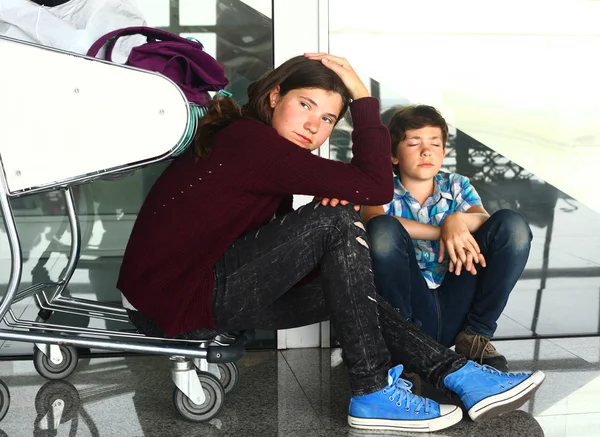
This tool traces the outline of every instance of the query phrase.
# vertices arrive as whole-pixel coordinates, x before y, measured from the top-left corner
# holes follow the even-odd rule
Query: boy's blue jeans
[[[406,319],[411,320],[425,332],[445,346],[452,346],[458,333],[464,330],[468,333],[492,337],[497,327],[497,322],[508,301],[509,295],[524,269],[529,255],[532,237],[531,229],[522,215],[512,210],[500,210],[494,214],[473,234],[486,260],[487,267],[483,268],[476,264],[477,276],[463,270],[459,276],[448,271],[439,289],[429,289],[417,263],[412,240],[398,219],[393,216],[383,215],[371,219],[367,225],[374,274],[378,293],[388,301]]]

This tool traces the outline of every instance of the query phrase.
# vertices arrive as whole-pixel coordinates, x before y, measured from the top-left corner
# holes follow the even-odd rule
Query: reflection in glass
[[[534,236],[527,266],[511,297],[500,321],[497,337],[517,338],[600,334],[600,226],[597,197],[592,181],[600,169],[598,149],[600,134],[595,117],[600,99],[595,85],[599,67],[588,55],[600,47],[594,16],[598,10],[597,2],[570,2],[567,7],[545,4],[543,18],[539,14],[541,3],[532,1],[521,3],[520,15],[506,20],[507,8],[499,8],[491,15],[467,1],[447,2],[401,3],[390,0],[377,0],[369,7],[347,7],[355,1],[329,0],[329,51],[349,58],[360,73],[371,78],[371,92],[382,101],[382,112],[396,105],[424,103],[438,107],[452,126],[444,170],[457,172],[469,177],[483,199],[485,208],[491,213],[505,207],[520,211],[530,223]],[[334,132],[330,146],[331,158],[349,161],[351,152],[350,124],[343,120]],[[427,15],[428,21],[410,19]],[[577,68],[566,68],[576,59]],[[359,46],[367,46],[370,50],[355,50]],[[398,15],[407,18],[398,22]]]

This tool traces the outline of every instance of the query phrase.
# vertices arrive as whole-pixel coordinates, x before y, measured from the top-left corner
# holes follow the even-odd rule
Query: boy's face
[[[422,128],[407,130],[405,140],[401,141],[398,146],[396,151],[396,155],[392,157],[392,162],[400,167],[401,180],[405,181],[409,179],[416,181],[422,181],[432,179],[439,171],[446,153],[445,145],[443,141],[442,132],[439,127],[427,126]]]

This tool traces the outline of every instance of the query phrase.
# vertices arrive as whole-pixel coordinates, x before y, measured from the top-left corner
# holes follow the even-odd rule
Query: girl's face
[[[299,146],[312,151],[320,147],[330,135],[343,107],[342,96],[337,93],[316,88],[302,88],[291,90],[283,96],[280,95],[279,85],[270,92],[270,104],[273,109],[272,126],[281,136]]]

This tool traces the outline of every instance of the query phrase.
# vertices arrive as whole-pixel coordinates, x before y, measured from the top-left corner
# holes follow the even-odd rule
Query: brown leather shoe
[[[422,392],[421,381],[420,376],[415,373],[409,372],[404,372],[401,374],[401,378],[406,380],[412,383],[411,393],[416,394],[416,395],[421,396]]]
[[[483,365],[487,365],[493,367],[498,370],[504,372],[508,372],[508,365],[505,357],[497,351],[488,337],[480,335],[473,335],[462,331],[457,335],[455,342],[455,351],[460,354],[464,355],[468,359]]]

